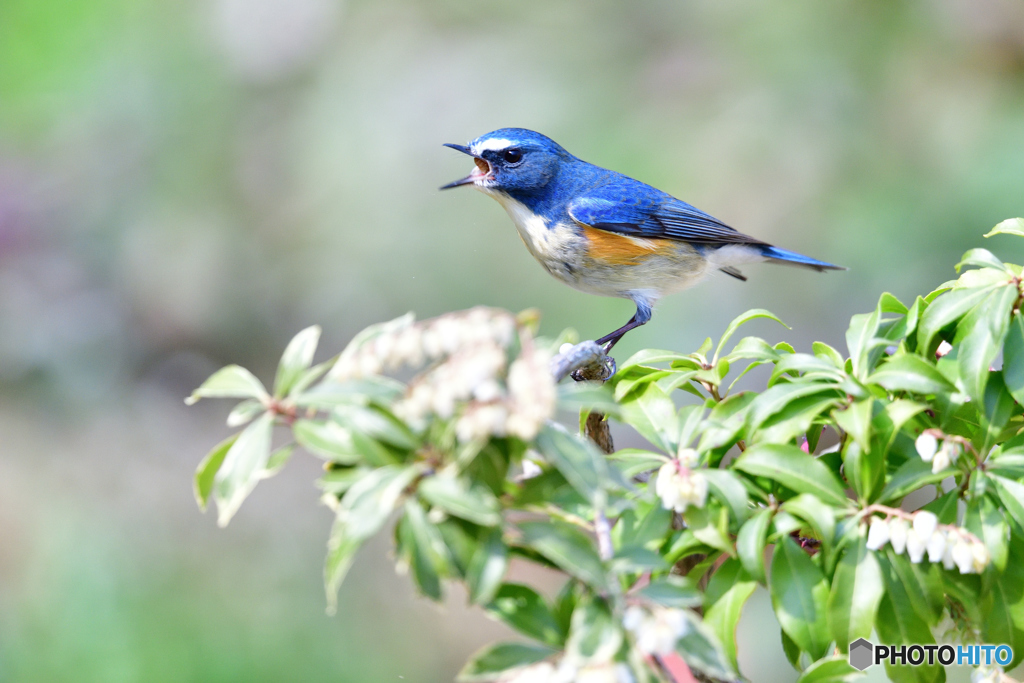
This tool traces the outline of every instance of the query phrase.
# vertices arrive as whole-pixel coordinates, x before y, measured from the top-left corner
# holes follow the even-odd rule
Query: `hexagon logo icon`
[[[848,660],[851,666],[852,666],[861,672],[873,664],[873,644],[864,638],[861,638],[849,644],[849,656]]]

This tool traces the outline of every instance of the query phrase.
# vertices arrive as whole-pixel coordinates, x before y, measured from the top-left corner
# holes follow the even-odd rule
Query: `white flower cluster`
[[[649,609],[636,605],[627,608],[623,620],[624,627],[634,635],[638,649],[646,655],[666,655],[674,651],[677,641],[687,633],[689,625],[682,610],[673,608],[655,607]]]
[[[417,367],[429,362],[433,366],[412,380],[406,395],[395,407],[395,414],[409,422],[422,424],[430,414],[443,419],[456,418],[456,435],[462,443],[481,438],[511,435],[526,440],[532,440],[546,421],[553,416],[557,397],[555,384],[548,367],[550,355],[545,349],[537,348],[528,332],[518,327],[516,318],[508,312],[479,306],[466,312],[449,314],[417,324],[409,318],[384,326],[379,334],[345,351],[331,371],[331,378],[338,380],[354,379],[396,370],[404,366]],[[507,349],[518,336],[522,351],[509,365]]]
[[[923,461],[932,463],[932,473],[937,473],[949,467],[958,458],[962,451],[962,446],[951,438],[942,439],[941,448],[939,440],[931,430],[926,430],[915,441],[916,450]]]
[[[413,322],[411,314],[375,328],[379,332],[364,341],[357,337],[341,355],[329,374],[332,379],[343,380],[366,377],[396,370],[402,367],[421,367],[424,363],[437,361],[469,347],[489,344],[504,348],[512,342],[517,326],[515,317],[506,311],[485,307],[477,307],[466,311],[453,313],[418,323]]]
[[[928,562],[942,562],[945,569],[950,570],[956,567],[962,574],[982,572],[991,559],[985,545],[978,538],[956,526],[939,525],[937,517],[929,511],[918,511],[912,514],[910,525],[904,518],[896,516],[888,520],[877,517],[871,517],[866,547],[871,550],[878,550],[889,543],[897,554],[902,554],[905,549],[911,562],[920,563],[927,553]]]
[[[693,469],[697,466],[698,454],[693,448],[681,448],[676,459],[672,459],[660,468],[655,485],[655,492],[660,497],[665,508],[681,513],[689,506],[703,507],[707,498],[708,486],[707,480],[700,472]]]
[[[550,662],[543,662],[515,669],[506,676],[499,679],[499,683],[635,683],[634,676],[625,664],[612,661],[586,664],[579,666],[566,657],[557,666]]]

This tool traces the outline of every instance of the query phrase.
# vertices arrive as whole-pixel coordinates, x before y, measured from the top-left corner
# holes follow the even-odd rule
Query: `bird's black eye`
[[[510,149],[503,152],[502,157],[505,162],[512,164],[518,163],[522,158],[522,152],[517,149]]]

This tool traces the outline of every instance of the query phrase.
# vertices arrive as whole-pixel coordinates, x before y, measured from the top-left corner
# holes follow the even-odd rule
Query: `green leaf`
[[[708,594],[718,594],[705,613],[704,622],[716,635],[733,667],[737,668],[736,635],[736,628],[740,618],[743,606],[752,594],[757,584],[746,575],[739,561],[731,559],[726,562],[713,574],[708,587]]]
[[[362,434],[372,439],[395,447],[404,450],[414,450],[420,446],[420,439],[415,436],[406,424],[385,409],[372,405],[368,406],[358,405],[339,405],[334,409],[332,417],[355,434]]]
[[[989,475],[991,479],[995,481],[997,493],[1007,512],[1019,526],[1024,527],[1024,485],[1010,479],[996,475]]]
[[[691,579],[673,574],[669,574],[652,580],[649,584],[640,590],[639,594],[645,598],[666,607],[679,608],[686,608],[698,606],[702,603],[702,594]]]
[[[593,443],[588,439],[571,434],[562,426],[549,421],[541,430],[537,437],[535,444],[537,449],[565,478],[573,488],[588,501],[594,501],[599,491],[605,490],[608,486],[608,474],[606,461]]]
[[[1009,328],[1010,313],[1019,294],[1015,284],[996,288],[994,292],[979,303],[961,322],[956,335],[960,340],[957,359],[961,378],[966,392],[974,401],[983,402],[990,367],[1001,350]]]
[[[1014,658],[1005,669],[1012,670],[1024,659],[1024,575],[1019,570],[1024,564],[1024,544],[1019,537],[1013,536],[1010,543],[1008,566],[1015,569],[995,575],[982,597],[981,611],[985,616],[982,623],[984,642],[1006,644],[1010,645],[1014,653]]]
[[[831,640],[827,620],[827,604],[829,597],[829,587],[821,571],[810,558],[790,537],[786,536],[776,545],[770,579],[770,588],[773,606],[781,627],[800,648],[810,654],[813,660],[824,655]]]
[[[351,565],[355,553],[363,542],[375,534],[384,524],[397,507],[405,490],[422,471],[419,466],[402,466],[392,465],[371,470],[351,485],[340,502],[328,545],[328,553],[325,565],[325,585],[330,611],[336,606],[337,590]]]
[[[248,370],[238,365],[229,365],[219,370],[212,375],[185,400],[186,404],[192,405],[201,398],[249,398],[258,399],[265,404],[271,398],[260,381]]]
[[[964,524],[965,528],[983,541],[989,552],[993,566],[1000,572],[1005,571],[1007,564],[1009,526],[1003,514],[988,496],[976,496],[968,502]]]
[[[874,553],[866,548],[866,532],[861,526],[857,540],[848,546],[838,564],[832,580],[832,586],[828,604],[829,623],[832,635],[841,652],[848,653],[848,644],[859,638],[870,638],[874,625],[879,603],[886,589],[879,564]]]
[[[748,407],[746,423],[749,429],[756,429],[769,418],[781,412],[790,404],[800,399],[818,394],[826,394],[826,398],[840,398],[841,394],[834,385],[813,382],[790,382],[773,386],[755,397]]]
[[[1024,405],[1024,315],[1019,311],[1013,315],[1009,324],[1003,347],[1003,376],[1007,389],[1017,402]]]
[[[637,501],[635,508],[625,510],[612,530],[613,541],[621,548],[633,546],[645,548],[649,550],[658,550],[663,544],[667,535],[671,532],[672,512],[662,507],[659,501],[652,503]]]
[[[873,502],[884,486],[884,473],[885,466],[884,455],[880,449],[863,450],[856,441],[848,441],[842,452],[843,472],[846,479],[862,501]]]
[[[678,352],[658,349],[646,349],[636,353],[619,366],[619,372],[626,371],[637,366],[647,366],[653,363],[670,362],[675,362],[679,361],[689,365],[693,365],[694,361],[686,355]]]
[[[619,415],[619,404],[615,401],[613,392],[608,384],[599,382],[573,382],[558,385],[558,409],[574,412],[579,412],[583,410],[599,412],[608,415]]]
[[[883,563],[882,573],[886,586],[886,590],[879,605],[875,624],[876,632],[881,642],[888,645],[931,644],[935,642],[928,625],[914,608],[899,578],[888,563]],[[943,670],[939,664],[914,666],[891,666],[887,661],[885,666],[890,679],[897,682],[931,682],[944,680]]]
[[[569,635],[565,650],[569,659],[604,661],[610,660],[621,648],[623,637],[621,622],[612,615],[608,606],[604,600],[589,596],[581,599],[574,610],[571,618]]]
[[[351,431],[332,421],[318,421],[301,419],[292,424],[293,434],[297,442],[312,455],[343,464],[349,465],[359,463],[362,457],[352,439]]]
[[[846,432],[865,450],[870,450],[872,409],[874,404],[874,399],[869,397],[865,400],[853,402],[843,410],[834,409],[832,415],[838,426]]]
[[[195,473],[193,483],[194,493],[197,503],[201,510],[205,511],[212,491],[216,475],[223,462],[226,455],[240,435],[234,434],[213,447],[199,464]]]
[[[501,522],[500,504],[490,489],[481,484],[474,484],[463,478],[458,478],[447,473],[440,473],[433,476],[425,478],[420,482],[418,490],[420,494],[426,501],[452,515],[483,526],[495,526]]]
[[[810,526],[816,536],[822,543],[823,549],[826,555],[830,553],[834,544],[835,530],[835,517],[833,508],[823,503],[814,495],[803,493],[786,501],[782,504],[781,509],[802,519]]]
[[[697,508],[692,506],[687,508],[683,515],[687,527],[697,539],[709,546],[730,555],[735,555],[732,541],[728,532],[728,514],[725,508],[716,509],[711,506]]]
[[[670,453],[675,452],[677,446],[676,437],[679,432],[675,405],[670,397],[657,384],[649,384],[644,388],[630,395],[629,399],[622,404],[622,419],[637,430],[642,436],[658,448]]]
[[[216,472],[213,491],[218,510],[218,523],[220,527],[226,526],[245,499],[259,481],[261,472],[265,469],[270,453],[273,415],[265,414],[242,431],[226,453],[220,467]]]
[[[764,549],[766,544],[767,534],[772,515],[772,510],[766,508],[758,511],[740,528],[737,538],[736,546],[739,559],[747,573],[761,583],[765,583]]]
[[[764,309],[751,309],[736,317],[734,320],[730,322],[722,336],[715,350],[711,365],[715,365],[722,349],[727,342],[740,326],[754,319],[766,318],[775,321],[787,329],[792,329],[780,319],[772,313]]]
[[[702,469],[701,473],[708,483],[709,491],[724,504],[728,507],[732,517],[739,525],[745,520],[749,512],[749,500],[747,490],[735,473],[725,469]]]
[[[717,639],[715,633],[692,612],[684,609],[683,614],[688,622],[689,628],[685,634],[677,641],[676,650],[683,658],[690,668],[702,673],[706,676],[719,681],[734,681],[738,680],[721,643]]]
[[[575,528],[560,523],[544,522],[523,522],[518,526],[522,532],[524,543],[568,573],[592,585],[600,588],[606,585],[607,580],[604,567],[594,547],[592,539]]]
[[[407,560],[415,583],[422,594],[436,601],[440,601],[442,597],[441,578],[449,573],[450,562],[447,547],[437,527],[429,521],[421,504],[416,499],[406,499],[405,504],[405,513],[399,533],[405,533],[403,540],[406,547],[411,552]]]
[[[966,266],[975,266],[981,268],[991,268],[1008,272],[1004,263],[989,251],[983,248],[975,248],[967,251],[961,258],[961,260],[955,267],[958,273]]]
[[[883,558],[880,562],[886,562],[893,573],[894,579],[900,581],[908,601],[921,619],[925,621],[930,627],[934,627],[942,617],[946,604],[943,586],[941,565],[925,562],[914,564],[909,561],[906,554],[896,555],[890,546],[885,549]]]
[[[667,462],[667,457],[661,454],[641,449],[628,448],[617,451],[607,456],[619,469],[625,477],[631,477],[644,472],[650,472],[658,469]]]
[[[502,677],[508,671],[542,661],[556,652],[553,648],[537,645],[518,643],[500,643],[486,646],[472,655],[458,675],[457,680],[461,682],[475,683],[481,681],[494,681]]]
[[[503,540],[500,529],[490,529],[480,541],[469,565],[466,578],[470,596],[470,601],[474,604],[481,604],[489,602],[496,593],[507,570],[509,561],[508,556],[508,549]]]
[[[825,503],[842,507],[848,504],[842,485],[828,467],[818,460],[794,446],[786,444],[761,444],[748,448],[735,462],[733,467],[752,475],[768,477],[800,493],[809,493],[815,495]]]
[[[264,479],[269,478],[277,474],[285,465],[289,461],[295,450],[296,444],[292,443],[281,447],[273,451],[268,459],[264,470],[260,473],[260,477]]]
[[[290,341],[281,358],[277,371],[274,387],[274,394],[276,398],[281,398],[289,394],[299,379],[310,366],[318,344],[321,333],[321,327],[314,325],[301,331]]]
[[[983,236],[987,238],[999,234],[1008,234],[1020,236],[1024,236],[1024,218],[1009,218],[999,223],[988,233]]]
[[[944,470],[938,473],[933,473],[931,463],[925,461],[918,457],[910,457],[897,469],[885,486],[879,497],[879,502],[887,504],[897,502],[910,493],[917,490],[926,485],[937,483],[949,476],[948,471]]]
[[[843,683],[863,677],[862,673],[850,665],[846,657],[836,657],[829,659],[822,659],[812,664],[805,670],[796,683]]]
[[[564,642],[564,635],[554,614],[543,597],[530,587],[522,584],[506,583],[501,586],[493,600],[485,608],[487,612],[525,635],[555,647],[561,647]]]
[[[261,413],[267,410],[266,406],[260,401],[256,399],[246,399],[235,405],[227,419],[227,426],[232,427],[236,427],[241,426],[249,422]]]
[[[940,295],[925,309],[918,326],[918,337],[917,348],[920,353],[930,353],[933,340],[936,334],[968,312],[991,292],[991,287],[979,287],[977,288],[967,288],[948,291]]]
[[[871,314],[860,314],[852,316],[849,327],[846,333],[846,339],[854,375],[861,379],[867,375],[871,368],[873,357],[877,357],[878,346],[876,335],[879,325],[881,312],[880,308],[876,308]]]
[[[900,354],[890,358],[868,377],[866,382],[879,385],[891,392],[906,391],[918,394],[938,394],[954,392],[955,388],[942,374],[937,368],[918,356],[910,354]]]

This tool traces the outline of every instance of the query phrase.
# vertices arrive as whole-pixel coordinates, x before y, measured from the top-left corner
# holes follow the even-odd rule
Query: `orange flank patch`
[[[614,265],[622,265],[637,264],[644,259],[657,253],[674,247],[672,240],[661,238],[636,238],[602,230],[587,226],[583,226],[583,233],[588,243],[587,254],[592,260]]]

